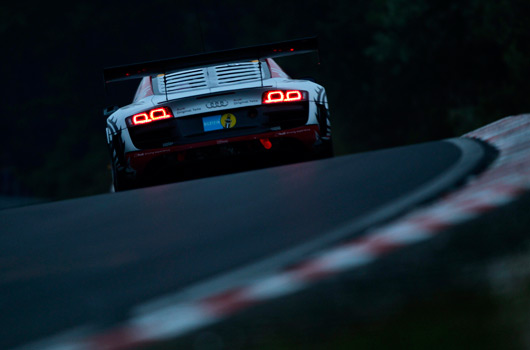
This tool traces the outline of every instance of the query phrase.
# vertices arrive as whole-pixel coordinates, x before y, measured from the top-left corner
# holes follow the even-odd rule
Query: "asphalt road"
[[[484,166],[490,157],[489,150],[481,143],[466,139],[457,139],[391,149],[161,186],[0,211],[0,349],[17,346],[78,326],[89,324],[111,324],[125,318],[132,307],[148,300],[189,286],[242,267],[267,268],[291,262],[302,255],[336,241],[358,235],[369,226],[398,215],[418,203],[432,198],[465,179],[467,175]]]

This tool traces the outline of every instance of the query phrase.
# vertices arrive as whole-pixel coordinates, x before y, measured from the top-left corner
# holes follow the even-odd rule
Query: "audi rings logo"
[[[228,105],[228,101],[224,100],[220,100],[216,101],[212,101],[206,104],[206,107],[209,108],[215,108],[224,107]]]

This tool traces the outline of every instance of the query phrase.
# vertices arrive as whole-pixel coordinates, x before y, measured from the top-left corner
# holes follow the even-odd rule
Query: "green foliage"
[[[27,187],[40,196],[63,198],[105,191],[109,186],[102,108],[110,103],[104,97],[101,75],[103,67],[142,61],[234,47],[318,35],[321,49],[319,67],[314,56],[287,59],[281,62],[292,76],[314,76],[327,90],[331,108],[335,148],[340,154],[456,136],[504,116],[530,111],[530,86],[525,82],[530,72],[530,3],[526,0],[363,0],[324,2],[313,0],[281,2],[261,1],[250,4],[239,0],[186,2],[159,0],[150,2],[105,3],[96,1],[64,4],[59,11],[41,2],[31,1],[27,4],[12,3],[0,5],[0,34],[5,50],[0,68],[4,81],[2,121],[7,134],[2,140],[4,144],[0,157],[4,167],[15,167]]]

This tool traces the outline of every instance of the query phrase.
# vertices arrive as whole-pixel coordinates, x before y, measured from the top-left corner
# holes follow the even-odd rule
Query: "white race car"
[[[304,39],[177,58],[104,69],[105,83],[134,78],[142,78],[132,104],[106,111],[107,119],[107,140],[112,162],[113,188],[118,191],[167,180],[200,164],[207,164],[220,167],[227,162],[252,158],[257,159],[263,155],[274,158],[287,154],[304,154],[314,158],[332,156],[331,134],[327,96],[323,87],[309,80],[298,80],[290,78],[272,58],[277,57],[317,51],[317,38]]]

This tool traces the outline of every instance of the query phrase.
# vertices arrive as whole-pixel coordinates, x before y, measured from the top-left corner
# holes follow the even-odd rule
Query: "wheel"
[[[119,192],[122,191],[136,188],[135,184],[133,180],[127,177],[123,170],[116,169],[115,165],[113,164],[111,168],[112,168],[112,181],[114,189],[115,192]]]

